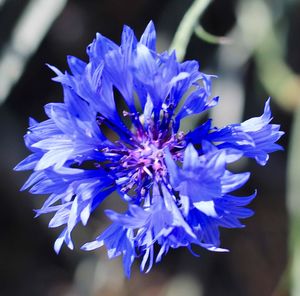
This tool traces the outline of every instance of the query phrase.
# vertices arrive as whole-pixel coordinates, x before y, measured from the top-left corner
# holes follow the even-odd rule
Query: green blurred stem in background
[[[300,107],[299,105],[295,112],[294,123],[293,123],[290,146],[289,144],[290,149],[288,152],[288,181],[287,185],[288,195],[289,228],[289,262],[287,270],[287,274],[289,275],[290,293],[291,296],[296,296],[300,295],[300,223]]]
[[[170,46],[170,50],[176,49],[176,54],[179,61],[181,61],[184,59],[189,42],[193,34],[195,33],[197,37],[209,43],[216,44],[225,44],[229,43],[229,39],[225,37],[220,37],[209,33],[200,25],[197,23],[205,11],[212,1],[213,0],[195,0],[189,9],[188,9],[178,27]]]
[[[188,9],[179,25],[172,42],[171,41],[170,49],[176,49],[176,54],[179,61],[183,60],[185,56],[187,47],[196,27],[198,24],[198,20],[202,15],[208,6],[211,2],[211,0],[195,0],[189,9]]]
[[[197,25],[194,30],[197,37],[209,43],[214,44],[228,44],[230,43],[230,39],[226,37],[220,36],[216,36],[206,31],[201,25]]]
[[[278,39],[273,29],[274,25],[273,23],[266,35],[264,41],[257,48],[254,55],[256,63],[258,67],[258,73],[260,80],[268,93],[284,109],[288,111],[294,111],[300,103],[300,79],[299,75],[295,74],[292,70],[286,63],[283,58],[282,49],[283,45]]]

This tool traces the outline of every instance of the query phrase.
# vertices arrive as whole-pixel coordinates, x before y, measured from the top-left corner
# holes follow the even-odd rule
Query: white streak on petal
[[[210,201],[202,201],[194,203],[193,204],[196,208],[208,216],[212,217],[216,217],[218,216],[215,210],[214,203],[212,200]]]

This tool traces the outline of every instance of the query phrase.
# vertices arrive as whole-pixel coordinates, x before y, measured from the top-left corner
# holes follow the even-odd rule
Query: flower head
[[[219,227],[243,227],[238,219],[252,216],[252,211],[243,207],[256,196],[238,197],[231,194],[248,180],[250,173],[235,174],[229,171],[227,164],[243,157],[254,158],[261,166],[267,162],[269,153],[281,149],[275,142],[282,136],[278,125],[270,124],[271,114],[268,100],[262,116],[218,129],[212,126],[209,120],[194,130],[187,133],[180,131],[180,123],[183,118],[203,112],[217,105],[218,97],[211,97],[211,81],[213,77],[200,72],[197,61],[178,62],[175,52],[156,53],[156,36],[154,26],[151,21],[139,41],[129,27],[124,27],[120,47],[99,33],[87,49],[88,64],[72,56],[67,57],[71,72],[62,73],[54,67],[50,67],[57,75],[53,80],[62,84],[65,102],[46,104],[45,109],[48,119],[39,123],[32,119],[24,141],[32,153],[14,169],[19,170],[34,170],[22,189],[27,189],[34,194],[50,194],[48,198],[36,214],[55,213],[48,227],[64,227],[55,244],[55,249],[58,253],[63,243],[73,249],[71,232],[78,223],[86,225],[92,212],[114,191],[118,192],[122,200],[129,204],[126,213],[117,213],[111,210],[105,212],[113,223],[92,242],[86,243],[82,248],[88,251],[105,245],[110,258],[122,255],[125,273],[129,277],[131,264],[136,257],[142,257],[141,271],[149,271],[154,261],[158,262],[169,249],[184,246],[190,249],[193,244],[214,251],[227,251],[220,248]],[[159,248],[157,255],[154,250],[156,244]]]

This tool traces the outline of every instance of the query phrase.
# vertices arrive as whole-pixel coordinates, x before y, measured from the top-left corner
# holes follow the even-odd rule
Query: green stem
[[[300,106],[296,110],[292,129],[288,162],[288,204],[287,204],[289,212],[289,251],[290,275],[291,295],[295,296],[300,294],[300,284],[299,280],[300,276],[300,236],[299,232],[300,226],[300,197],[299,199],[300,185],[299,181],[300,179],[300,153],[299,155],[300,147],[300,135],[299,131],[300,127]]]
[[[179,25],[169,49],[176,49],[176,54],[179,61],[182,61],[184,58],[188,44],[195,29],[198,24],[198,19],[204,12],[212,0],[195,0],[189,9],[188,9]]]
[[[255,58],[258,68],[258,75],[263,85],[272,98],[277,101],[278,104],[285,109],[293,112],[300,102],[300,76],[293,72],[293,71],[286,63],[283,58],[281,45],[274,31],[271,27],[264,40],[256,49],[255,54]]]
[[[201,39],[209,43],[216,44],[229,44],[230,42],[229,38],[221,36],[216,36],[206,31],[201,25],[197,25],[195,29],[195,34]]]

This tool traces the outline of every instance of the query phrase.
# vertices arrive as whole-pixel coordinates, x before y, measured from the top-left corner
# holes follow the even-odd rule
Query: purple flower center
[[[121,188],[121,192],[130,194],[132,196],[142,198],[147,194],[150,187],[156,182],[158,183],[163,182],[168,183],[168,174],[165,162],[165,149],[169,150],[174,160],[182,160],[183,154],[183,150],[186,146],[185,140],[185,136],[183,132],[179,132],[175,135],[172,133],[171,124],[166,112],[163,115],[160,120],[156,123],[151,119],[148,118],[146,128],[142,123],[139,115],[130,113],[123,111],[123,116],[130,116],[132,122],[135,128],[131,133],[132,144],[130,145],[121,141],[114,142],[119,145],[120,149],[105,147],[102,151],[106,156],[112,156],[112,161],[105,164],[108,173],[112,173],[117,172],[117,183]],[[168,125],[168,129],[161,129],[161,124]],[[116,162],[116,158],[120,159]]]

